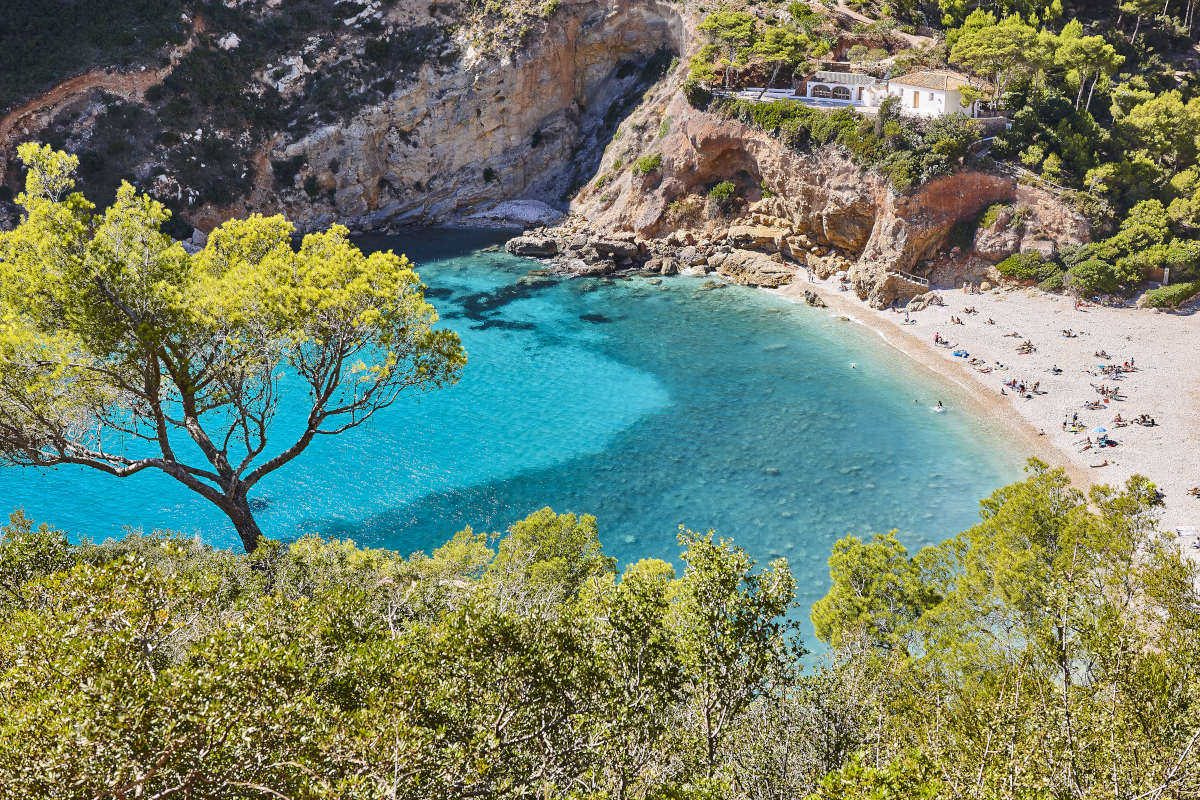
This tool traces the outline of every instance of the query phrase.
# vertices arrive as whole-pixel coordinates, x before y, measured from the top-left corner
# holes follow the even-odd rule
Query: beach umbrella
[[[1103,427],[1097,427],[1092,429],[1091,433],[1102,434],[1106,434],[1107,430]]]

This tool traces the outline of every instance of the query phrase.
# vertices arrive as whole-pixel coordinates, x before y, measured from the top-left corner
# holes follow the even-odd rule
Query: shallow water
[[[837,537],[897,528],[910,548],[948,537],[977,521],[978,500],[1019,475],[1019,459],[967,412],[930,413],[941,390],[867,330],[764,292],[691,278],[609,280],[524,277],[536,263],[477,249],[500,240],[492,234],[442,231],[411,239],[363,239],[363,247],[389,246],[414,258],[445,323],[460,332],[470,357],[462,381],[450,389],[407,397],[353,433],[318,439],[301,458],[259,484],[260,523],[267,535],[288,538],[311,532],[409,551],[432,549],[468,523],[477,530],[499,530],[541,505],[596,514],[606,550],[626,563],[645,557],[676,558],[679,524],[732,537],[758,559],[786,556],[799,581],[803,616],[828,585],[826,560]],[[33,518],[94,539],[120,535],[124,526],[175,529],[233,547],[237,537],[218,511],[164,475],[147,473],[123,480],[80,468],[0,469],[2,506],[23,506]],[[280,412],[298,418],[305,398],[293,398]]]

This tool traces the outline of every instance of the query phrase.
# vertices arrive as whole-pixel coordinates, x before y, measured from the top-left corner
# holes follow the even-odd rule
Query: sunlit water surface
[[[827,557],[836,538],[897,528],[910,548],[946,538],[977,521],[978,500],[1019,475],[1018,455],[964,411],[933,414],[929,407],[948,395],[863,328],[761,291],[694,278],[558,280],[526,275],[538,264],[481,248],[501,240],[492,233],[435,231],[410,238],[363,238],[363,248],[392,248],[413,257],[445,324],[459,332],[470,357],[461,381],[452,388],[407,397],[349,434],[318,438],[301,458],[263,481],[255,491],[263,531],[285,539],[313,532],[407,552],[432,549],[464,526],[497,531],[540,506],[596,514],[605,549],[625,564],[647,556],[677,559],[679,524],[732,537],[758,559],[786,556],[799,581],[801,615],[828,588]],[[153,472],[119,480],[84,468],[0,469],[0,500],[80,537],[120,536],[125,526],[192,532],[220,546],[236,546],[236,536],[220,512],[168,477]],[[281,405],[283,418],[302,419],[306,397],[293,393]]]

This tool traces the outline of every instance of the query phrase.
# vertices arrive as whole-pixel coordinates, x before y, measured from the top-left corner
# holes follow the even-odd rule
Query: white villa
[[[932,118],[949,114],[963,114],[973,117],[985,116],[979,102],[965,103],[960,89],[971,84],[964,75],[946,70],[924,70],[888,80],[881,80],[865,74],[845,72],[819,71],[806,81],[803,89],[791,96],[820,105],[847,105],[864,110],[877,108],[887,96],[900,97],[902,114]],[[780,99],[781,93],[773,91],[770,99]],[[750,95],[757,90],[749,90]]]

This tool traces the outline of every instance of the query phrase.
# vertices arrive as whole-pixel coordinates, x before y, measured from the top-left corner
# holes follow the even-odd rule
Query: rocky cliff
[[[248,211],[282,211],[307,230],[337,219],[359,230],[440,223],[484,213],[501,201],[520,199],[565,208],[571,192],[593,175],[601,151],[643,92],[674,68],[687,36],[682,16],[674,4],[652,0],[514,0],[508,3],[301,0],[249,3],[230,0],[197,13],[189,46],[162,52],[163,68],[100,69],[70,80],[0,117],[0,178],[10,194],[19,190],[20,169],[13,169],[17,143],[38,138],[81,154],[84,189],[102,198],[126,175],[170,205],[179,217],[205,231],[225,218]]]
[[[643,90],[662,78],[681,49],[684,36],[682,18],[669,2],[565,0],[535,43],[505,59],[491,59],[469,51],[455,70],[443,74],[426,67],[417,82],[335,124],[326,125],[295,141],[279,141],[272,150],[272,158],[299,159],[307,166],[277,196],[283,211],[309,228],[340,219],[370,230],[393,225],[440,223],[485,212],[500,201],[518,198],[564,208],[571,192],[593,176],[602,149]],[[319,188],[316,199],[301,188],[311,175]]]
[[[304,231],[339,221],[361,231],[443,223],[544,225],[570,217],[553,231],[539,231],[512,249],[532,256],[557,256],[565,270],[594,272],[629,267],[722,271],[741,282],[779,285],[805,266],[823,274],[844,270],[848,285],[877,306],[920,293],[933,281],[976,279],[1007,253],[1086,239],[1087,223],[1049,196],[1018,184],[1011,176],[965,170],[900,194],[880,174],[860,168],[837,146],[799,153],[768,133],[693,108],[680,90],[701,10],[665,0],[564,0],[425,4],[357,0],[269,0],[264,4],[229,1],[196,14],[186,41],[161,55],[158,68],[115,73],[103,70],[74,78],[0,119],[0,142],[10,163],[16,142],[36,137],[80,153],[85,188],[100,199],[127,174],[175,210],[180,235],[250,211],[282,211]],[[982,230],[974,230],[985,209],[998,206]],[[7,190],[16,191],[18,170],[8,169]]]
[[[768,133],[691,108],[672,79],[653,90],[622,125],[622,134],[607,147],[596,178],[573,198],[571,213],[607,238],[618,232],[638,244],[642,259],[688,268],[714,268],[743,283],[778,286],[803,266],[825,275],[844,270],[849,286],[875,306],[884,306],[928,291],[930,280],[979,280],[992,262],[1014,251],[1087,241],[1087,221],[1043,191],[1020,185],[1012,176],[965,170],[933,181],[907,194],[894,191],[881,174],[855,166],[848,154],[834,146],[799,154]],[[998,205],[1021,213],[1020,230],[1005,237],[980,233],[986,259],[976,253],[972,236],[983,211]],[[568,236],[558,236],[566,260],[577,267],[581,256],[591,272],[598,268],[586,258],[590,251],[603,261],[603,248],[580,248],[581,225],[566,225]],[[730,199],[724,204],[714,202],[712,188],[726,182]],[[684,247],[696,248],[699,255],[679,255]]]

